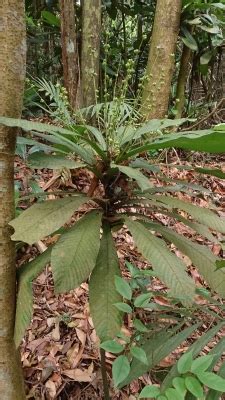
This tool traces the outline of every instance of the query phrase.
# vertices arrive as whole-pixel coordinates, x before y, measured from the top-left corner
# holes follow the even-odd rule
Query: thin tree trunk
[[[144,119],[160,118],[164,118],[168,111],[169,100],[170,96],[171,84],[174,68],[174,60],[177,40],[180,24],[180,19],[182,0],[157,0],[156,10],[148,60],[146,75],[146,79],[143,91],[141,110]]]
[[[79,67],[78,54],[76,32],[75,17],[74,0],[60,0],[61,16],[61,34],[62,56],[63,71],[64,81],[64,85],[67,90],[70,106],[75,110],[78,106],[79,101],[78,97],[79,75]]]
[[[82,29],[81,72],[81,80],[82,102],[82,107],[88,107],[88,106],[96,103],[96,91],[98,90],[99,80],[100,51],[101,18],[101,0],[82,0]]]
[[[181,118],[184,109],[185,99],[185,90],[188,76],[190,69],[190,62],[192,53],[191,49],[184,45],[181,58],[180,67],[177,84],[176,95],[176,109],[177,113],[176,114],[176,118]]]
[[[21,368],[17,351],[13,340],[15,307],[16,281],[15,256],[14,245],[10,239],[11,232],[8,223],[14,217],[14,158],[15,136],[13,129],[0,126],[0,396],[1,400],[21,400],[25,399],[22,374]],[[1,48],[0,55],[0,115],[19,118],[21,114],[25,71],[26,38],[24,4],[23,0],[1,0],[0,5],[0,44]]]

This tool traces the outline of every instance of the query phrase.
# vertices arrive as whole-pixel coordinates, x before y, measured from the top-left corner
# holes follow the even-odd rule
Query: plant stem
[[[185,101],[185,89],[187,81],[187,79],[189,71],[189,65],[191,57],[191,49],[184,45],[182,54],[181,58],[180,67],[177,85],[176,94],[176,108],[177,112],[176,114],[176,118],[181,118],[184,109]]]
[[[100,353],[101,359],[100,357],[101,366],[101,370],[103,382],[104,398],[104,400],[110,400],[109,388],[106,369],[106,364],[105,351],[104,349],[100,349]]]

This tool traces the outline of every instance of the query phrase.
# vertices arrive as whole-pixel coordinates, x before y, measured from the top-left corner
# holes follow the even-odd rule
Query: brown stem
[[[177,88],[176,93],[176,108],[177,112],[176,114],[176,118],[181,118],[184,109],[185,99],[185,89],[189,72],[189,65],[191,58],[191,49],[184,45],[182,54],[181,58],[180,67],[178,78]]]
[[[100,348],[101,362],[101,370],[103,382],[104,396],[104,400],[110,400],[109,387],[108,382],[106,369],[106,365],[105,350],[101,349]]]
[[[105,167],[104,163],[102,161],[98,161],[97,165],[96,166],[96,172],[91,182],[88,193],[87,193],[89,197],[92,197],[96,189],[97,188],[100,181],[100,175],[101,177],[103,172],[105,168]]]

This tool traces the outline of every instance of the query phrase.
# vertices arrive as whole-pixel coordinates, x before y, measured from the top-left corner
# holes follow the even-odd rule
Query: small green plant
[[[122,311],[133,322],[128,335],[119,333],[116,338],[101,343],[101,349],[116,355],[112,370],[113,379],[115,387],[122,387],[150,369],[155,369],[158,362],[172,352],[177,346],[177,340],[184,339],[184,335],[193,335],[193,330],[189,328],[184,329],[185,325],[193,324],[194,329],[200,324],[199,310],[202,318],[210,318],[211,307],[210,302],[211,300],[207,291],[198,290],[196,291],[208,300],[207,306],[203,308],[196,303],[189,309],[184,308],[175,297],[169,301],[168,294],[149,289],[152,277],[152,271],[141,271],[129,263],[126,263],[132,277],[129,281],[123,278],[115,277],[116,288],[123,298],[123,302],[115,303],[115,307]],[[220,392],[224,391],[225,379],[213,373],[213,369],[220,359],[223,353],[224,339],[216,345],[207,356],[197,356],[201,350],[215,333],[215,329],[220,329],[218,325],[208,332],[209,336],[205,335],[199,336],[198,340],[191,346],[189,351],[182,356],[167,375],[161,386],[149,385],[141,391],[140,398],[161,398],[162,395],[166,400],[176,399],[187,399],[188,392],[195,397],[208,400],[212,397],[203,397],[205,387],[210,395],[215,394],[219,396]],[[154,300],[155,296],[163,295],[166,302],[165,306],[158,304]],[[207,385],[206,376],[210,377]],[[220,309],[219,302],[217,308]]]
[[[45,78],[39,79],[41,78],[37,78],[32,82],[36,88],[38,98],[36,102],[36,106],[43,111],[53,119],[65,125],[69,125],[73,122],[71,109],[70,108],[67,93],[65,89],[59,81],[55,85],[50,81],[49,83]]]
[[[129,298],[131,294],[130,289],[122,283],[119,262],[112,233],[124,226],[128,229],[138,250],[148,262],[152,274],[161,279],[169,289],[168,296],[176,299],[185,307],[192,307],[196,291],[194,282],[188,274],[185,265],[181,259],[167,247],[167,243],[173,243],[181,252],[189,257],[211,288],[221,295],[225,295],[224,269],[219,267],[215,272],[217,262],[221,266],[222,260],[214,255],[207,247],[194,242],[158,221],[157,215],[162,214],[182,222],[213,242],[218,240],[213,234],[214,230],[225,234],[225,220],[219,217],[214,210],[203,208],[177,198],[175,193],[186,192],[195,197],[206,189],[180,180],[173,182],[148,157],[148,151],[173,147],[215,153],[225,152],[225,125],[221,124],[211,130],[166,134],[167,128],[180,126],[186,120],[153,120],[143,123],[139,121],[135,109],[131,109],[119,98],[112,102],[103,104],[95,115],[97,127],[85,124],[81,125],[74,125],[67,129],[52,125],[1,117],[0,123],[12,127],[19,127],[45,142],[52,153],[35,153],[27,159],[35,167],[83,169],[89,170],[93,175],[88,194],[75,192],[59,193],[54,200],[41,201],[33,205],[9,223],[16,230],[11,239],[31,244],[56,232],[60,233],[59,241],[34,260],[21,268],[18,273],[18,296],[15,332],[15,342],[19,344],[32,315],[32,281],[42,270],[47,263],[51,262],[56,293],[63,293],[75,288],[89,278],[90,309],[96,331],[102,342],[114,339],[120,330],[122,322],[122,312],[129,309],[122,302],[122,295]],[[170,333],[169,339],[177,346],[196,328],[191,324],[188,331]],[[152,338],[145,337],[145,342],[131,347],[132,357],[144,359],[143,345],[152,343]],[[81,217],[73,226],[59,231],[83,205],[87,205]],[[164,351],[159,352],[158,363],[171,348],[165,341],[165,330],[162,338],[155,342],[155,349],[164,345]],[[128,370],[127,356],[121,355],[117,362],[122,369]],[[152,170],[163,184],[159,188],[154,185],[150,174]],[[202,170],[193,166],[197,173],[219,174],[217,170]],[[137,296],[136,305],[149,300]],[[184,211],[188,217],[181,215],[179,211]],[[148,359],[147,369],[152,368]],[[34,195],[43,199],[44,195]]]
[[[186,396],[189,392],[192,396],[192,398],[203,399],[203,400],[213,398],[211,393],[207,390],[210,389],[216,394],[224,393],[225,389],[225,379],[214,373],[208,370],[212,364],[215,357],[215,355],[209,355],[198,357],[194,360],[191,350],[182,356],[177,363],[177,369],[179,376],[174,377],[172,381],[172,386],[165,390],[161,390],[158,386],[154,385],[146,386],[141,392],[139,397],[140,399],[145,398],[171,400],[178,400],[186,399]]]

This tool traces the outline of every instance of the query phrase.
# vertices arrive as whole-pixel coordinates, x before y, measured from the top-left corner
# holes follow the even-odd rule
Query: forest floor
[[[21,354],[27,394],[27,399],[45,400],[72,400],[103,399],[102,382],[101,377],[98,346],[99,344],[90,315],[88,301],[88,283],[83,283],[79,288],[63,295],[55,296],[54,291],[51,270],[49,265],[33,284],[34,297],[33,318],[21,346]],[[225,181],[214,177],[198,177],[191,171],[181,171],[175,167],[182,162],[189,157],[189,161],[184,161],[187,165],[191,160],[197,165],[211,168],[220,167],[225,173],[225,157],[212,157],[196,154],[176,154],[171,152],[166,155],[174,164],[174,168],[163,167],[169,177],[203,185],[206,188],[213,192],[220,214],[225,216]],[[20,185],[23,195],[29,193],[34,182],[42,190],[52,192],[56,190],[75,188],[87,193],[90,183],[90,174],[83,172],[77,172],[75,176],[57,175],[48,170],[30,170],[21,159],[17,157],[15,179]],[[123,228],[117,234],[117,250],[122,267],[126,259],[140,268],[145,268],[147,264],[136,251],[130,234]],[[157,383],[157,371],[152,371],[122,390],[115,390],[111,381],[111,392],[113,400],[133,400],[137,398],[137,394],[145,384]],[[53,237],[31,246],[24,246],[18,253],[18,267],[34,258],[39,252],[43,252],[48,246],[56,241],[57,237]],[[177,223],[176,228],[178,232],[210,247],[214,254],[224,256],[220,245],[206,241],[181,223]],[[188,348],[190,342],[186,341],[183,345],[163,360],[157,370],[163,371],[170,367],[180,355]],[[159,291],[163,294],[154,298],[155,303],[166,307],[168,301],[164,295],[166,288],[158,279],[153,279],[154,289]],[[198,272],[191,264],[189,259],[179,254],[185,262],[197,286],[201,287],[205,284]],[[178,193],[178,196],[199,204],[203,207],[207,207],[208,201],[208,194],[193,198],[185,194]],[[109,380],[113,355],[107,354],[107,363]],[[128,334],[133,322],[127,318],[123,328]],[[203,328],[206,332],[213,321],[206,320],[203,324]],[[159,184],[156,176],[152,175],[151,178],[155,185]],[[163,217],[168,219],[163,223],[174,224],[168,217]],[[125,276],[129,277],[128,272],[123,268]],[[204,304],[204,299],[199,297],[199,302]],[[201,331],[193,335],[193,341],[196,335],[201,335]],[[225,330],[218,335],[225,336]],[[210,343],[204,352],[209,350]],[[81,209],[80,213],[86,211]],[[78,213],[74,217],[78,217]]]

